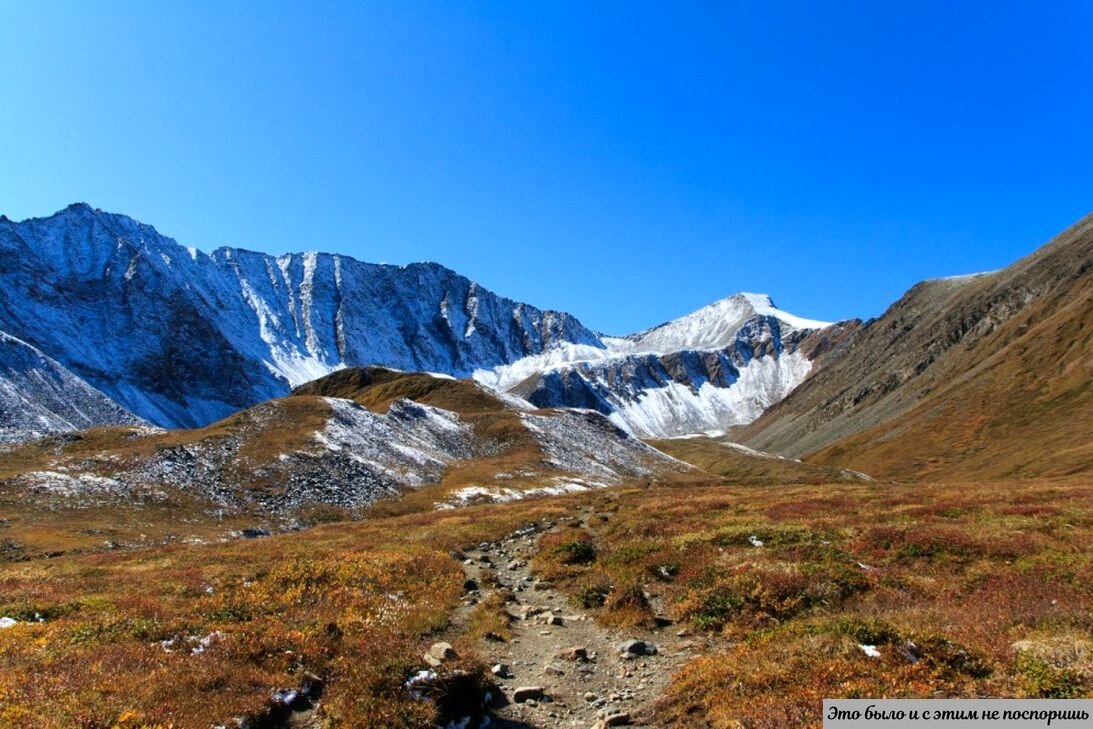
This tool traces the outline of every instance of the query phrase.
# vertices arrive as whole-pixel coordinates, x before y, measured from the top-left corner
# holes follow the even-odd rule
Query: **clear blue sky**
[[[739,290],[768,292],[783,309],[826,320],[877,314],[921,278],[997,268],[1025,254],[1093,208],[1093,3],[1079,2],[512,2],[247,3],[243,2],[0,2],[0,211],[15,219],[48,214],[75,200],[134,216],[185,244],[208,250],[227,244],[276,253],[319,249],[392,264],[435,259],[514,299],[573,312],[592,327],[618,334],[658,323]]]

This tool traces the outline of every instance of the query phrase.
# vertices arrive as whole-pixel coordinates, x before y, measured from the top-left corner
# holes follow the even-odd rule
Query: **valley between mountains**
[[[186,248],[136,220],[77,204],[47,218],[0,223],[0,727],[706,727],[819,727],[823,697],[1088,697],[1093,693],[1093,218],[1085,218],[1025,258],[997,272],[921,282],[875,320],[827,323],[783,312],[764,294],[738,293],[671,322],[623,337],[593,332],[573,316],[506,299],[435,263],[387,267],[320,253],[273,256],[227,248],[208,253]]]

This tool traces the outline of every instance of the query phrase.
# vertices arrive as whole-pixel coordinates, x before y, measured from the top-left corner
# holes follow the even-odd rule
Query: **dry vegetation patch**
[[[647,624],[665,617],[713,642],[714,651],[683,668],[662,702],[664,720],[682,725],[769,727],[819,724],[822,697],[919,696],[1084,696],[1093,692],[1087,637],[1093,626],[1092,494],[1082,482],[1016,482],[1007,484],[915,485],[842,484],[821,486],[661,489],[600,494],[586,528],[547,535],[535,563],[537,570],[569,593],[573,602],[612,624]],[[656,614],[652,598],[657,598],[664,615]]]
[[[456,635],[448,621],[463,594],[464,575],[450,552],[499,538],[536,519],[580,515],[541,537],[534,572],[565,592],[573,603],[610,626],[655,625],[668,619],[708,646],[706,654],[680,669],[662,700],[659,715],[670,725],[765,727],[819,725],[820,699],[829,696],[1086,696],[1093,691],[1089,636],[1093,628],[1093,496],[1083,482],[1011,483],[952,486],[852,484],[733,488],[717,485],[625,488],[438,512],[399,513],[395,505],[376,506],[365,522],[328,524],[272,538],[203,546],[183,545],[8,563],[0,574],[0,613],[21,622],[0,632],[0,725],[45,726],[204,726],[266,711],[272,691],[300,686],[310,675],[323,679],[323,714],[338,726],[430,726],[440,704],[415,699],[404,686],[429,642],[443,632],[467,659],[459,668],[470,682],[483,679],[472,650],[477,639],[509,638],[502,597],[478,605]]]
[[[404,684],[423,664],[420,658],[431,637],[447,627],[450,614],[463,593],[463,573],[448,551],[510,533],[534,515],[556,513],[563,507],[540,502],[487,511],[434,512],[317,527],[305,532],[205,546],[174,546],[10,563],[0,571],[0,614],[21,622],[0,632],[0,725],[18,727],[209,726],[269,713],[273,691],[298,688],[317,677],[323,682],[323,714],[338,727],[432,727],[444,702],[416,699]],[[470,657],[450,669],[472,681],[481,681],[485,670]]]

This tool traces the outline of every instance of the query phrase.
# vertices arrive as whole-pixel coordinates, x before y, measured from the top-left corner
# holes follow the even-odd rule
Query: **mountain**
[[[184,247],[133,219],[75,204],[50,217],[14,222],[0,215],[0,328],[39,352],[123,410],[163,428],[202,427],[344,367],[375,366],[474,377],[484,384],[524,396],[540,407],[578,406],[598,410],[632,433],[651,437],[720,429],[750,421],[796,386],[811,371],[811,362],[848,331],[780,312],[766,296],[740,293],[680,319],[628,337],[608,337],[592,332],[570,314],[543,310],[499,296],[433,262],[395,266],[364,263],[345,256],[315,253],[275,256],[223,247],[209,254]],[[38,434],[13,420],[5,426],[9,433]],[[83,425],[120,422],[110,414]]]
[[[778,309],[767,295],[742,293],[723,299],[686,316],[627,337],[601,337],[603,347],[581,346],[559,348],[475,375],[480,381],[516,394],[541,407],[578,407],[594,409],[609,416],[617,425],[643,437],[667,437],[704,432],[721,432],[732,426],[750,422],[789,393],[809,375],[815,359],[840,343],[856,327],[857,321],[836,325],[797,317]]]
[[[138,425],[144,421],[122,408],[57,362],[25,342],[0,331],[0,442],[10,441],[107,424]]]
[[[0,470],[0,499],[38,499],[52,508],[86,508],[119,502],[153,504],[195,499],[217,512],[287,515],[319,504],[357,510],[384,497],[420,492],[422,498],[440,507],[582,490],[616,484],[625,479],[654,479],[688,473],[688,467],[637,440],[595,412],[537,410],[518,400],[489,392],[473,381],[375,368],[343,369],[294,391],[289,397],[263,402],[204,428],[174,431],[126,427],[101,428],[37,440],[9,449]]]
[[[750,446],[826,466],[850,468],[893,478],[994,478],[1063,475],[1088,471],[1093,465],[1093,257],[1093,216],[1089,216],[1031,255],[997,272],[926,281],[912,288],[879,318],[866,324],[848,340],[840,355],[828,362],[795,391],[733,437]]]
[[[398,266],[366,264],[344,256],[314,253],[274,256],[222,247],[209,255],[182,246],[130,218],[76,204],[51,217],[17,222],[0,218],[0,329],[39,349],[123,407],[165,428],[201,426],[259,402],[284,395],[293,387],[342,367],[363,364],[463,375],[543,351],[558,342],[598,345],[598,337],[567,314],[542,310],[495,295],[438,264],[427,263]]]

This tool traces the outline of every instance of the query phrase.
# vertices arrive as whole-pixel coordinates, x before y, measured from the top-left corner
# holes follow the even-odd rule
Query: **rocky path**
[[[672,627],[652,631],[608,629],[596,623],[590,616],[573,608],[564,595],[530,573],[529,560],[536,552],[540,533],[571,527],[566,520],[579,519],[585,528],[592,513],[589,506],[577,516],[534,524],[494,543],[486,543],[465,553],[463,565],[468,579],[475,581],[455,621],[468,621],[475,605],[497,589],[512,597],[504,609],[511,617],[512,638],[508,641],[482,640],[477,651],[493,665],[495,678],[505,695],[505,705],[495,709],[492,726],[519,727],[556,727],[657,726],[652,707],[675,669],[690,657],[692,645]]]

